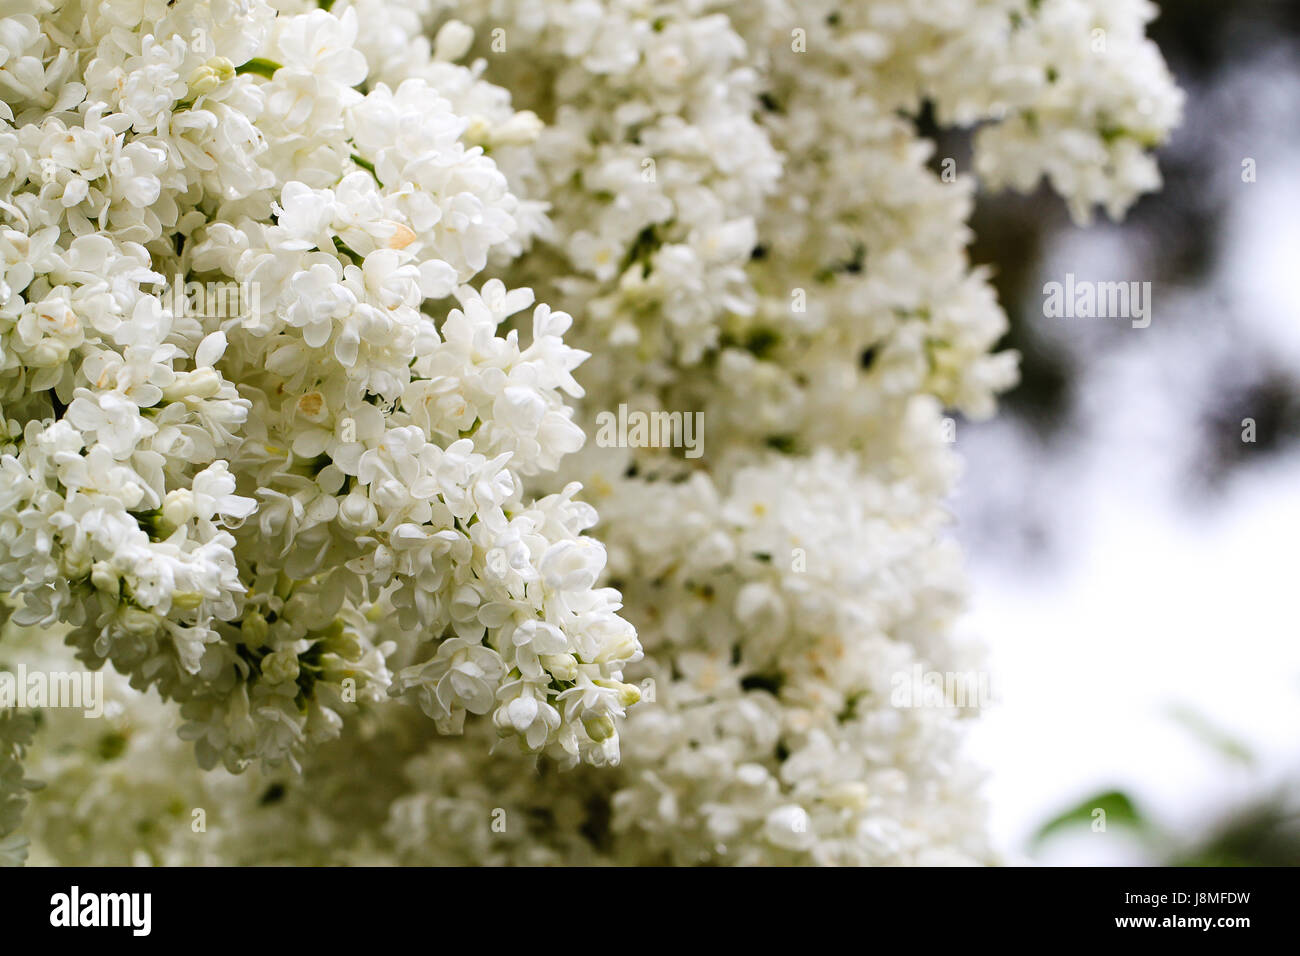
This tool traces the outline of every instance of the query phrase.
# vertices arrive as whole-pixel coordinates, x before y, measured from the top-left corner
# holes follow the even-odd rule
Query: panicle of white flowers
[[[965,586],[943,508],[958,466],[944,431],[943,408],[983,417],[1015,376],[1015,355],[989,353],[1007,326],[984,270],[972,268],[965,252],[975,180],[1027,189],[1045,175],[1081,220],[1100,202],[1113,216],[1158,182],[1149,152],[1177,121],[1181,98],[1143,29],[1152,8],[1123,0],[971,0],[949,3],[617,3],[474,1],[387,4],[417,14],[435,43],[472,26],[471,66],[547,120],[529,160],[508,169],[517,194],[547,203],[551,222],[504,274],[582,316],[571,339],[589,352],[580,420],[618,407],[704,412],[704,457],[695,461],[661,449],[586,449],[560,467],[594,494],[615,583],[648,651],[628,675],[655,699],[630,716],[617,772],[529,783],[441,743],[416,746],[383,833],[399,859],[415,862],[731,862],[908,863],[988,860],[973,772],[960,754],[963,709],[893,707],[890,680],[912,668],[973,673],[982,663],[950,636]],[[946,165],[910,119],[929,100],[942,123],[977,126],[973,171]],[[498,810],[513,821],[498,832],[487,825]]]
[[[531,487],[585,440],[567,402],[583,393],[571,374],[587,354],[566,344],[570,315],[534,302],[533,292],[480,276],[492,254],[520,248],[537,213],[517,200],[471,123],[431,82],[443,79],[427,43],[405,59],[412,75],[390,85],[369,70],[357,9],[279,11],[261,0],[192,0],[97,3],[53,0],[3,20],[0,46],[0,586],[18,599],[17,624],[72,625],[66,638],[91,667],[106,663],[179,705],[202,766],[295,765],[308,747],[337,735],[344,717],[389,695],[410,697],[446,732],[460,731],[467,713],[490,716],[498,734],[569,763],[618,760],[616,721],[636,696],[620,673],[641,651],[615,591],[598,586],[605,549],[585,532],[596,520],[573,484],[539,498]],[[455,67],[459,95],[500,104],[467,69]],[[235,307],[213,308],[208,286],[234,296]],[[505,331],[507,318],[531,307],[531,324]]]

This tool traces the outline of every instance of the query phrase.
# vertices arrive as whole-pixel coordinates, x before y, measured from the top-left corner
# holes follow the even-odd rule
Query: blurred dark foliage
[[[1221,255],[1222,224],[1231,192],[1212,187],[1216,179],[1238,169],[1223,162],[1223,108],[1206,109],[1208,96],[1229,77],[1273,53],[1300,58],[1300,2],[1293,0],[1167,0],[1149,31],[1188,96],[1183,125],[1158,155],[1165,186],[1160,192],[1143,197],[1130,211],[1124,225],[1150,257],[1151,277],[1156,283],[1192,284],[1212,271]],[[1073,382],[1080,364],[1089,358],[1048,340],[1040,333],[1041,303],[1032,282],[1047,239],[1060,230],[1073,228],[1059,199],[1045,185],[1031,195],[980,193],[972,220],[975,236],[971,249],[972,261],[992,267],[993,281],[1011,322],[1002,346],[1022,353],[1021,384],[1004,398],[1002,411],[1031,425],[1044,441],[1050,441],[1070,420],[1075,398]],[[1240,439],[1240,421],[1247,416],[1256,419],[1259,439],[1249,452],[1271,451],[1300,439],[1300,382],[1265,361],[1224,363],[1221,392],[1202,416],[1206,469],[1199,477],[1215,484],[1246,459]],[[969,133],[938,129],[926,113],[918,125],[937,142],[936,157],[957,156],[959,168],[969,168]],[[1213,315],[1206,319],[1230,323],[1232,315]]]
[[[1296,440],[1300,427],[1300,385],[1292,375],[1262,360],[1254,374],[1246,377],[1234,375],[1235,367],[1225,363],[1221,378],[1224,384],[1220,402],[1204,410],[1203,417],[1204,454],[1201,476],[1212,488],[1221,485],[1235,468],[1253,462],[1260,453],[1269,454]],[[1241,440],[1242,422],[1248,418],[1254,423],[1255,441],[1249,444]]]
[[[1290,807],[1284,795],[1232,812],[1197,845],[1188,851],[1174,854],[1166,863],[1177,866],[1294,866],[1300,864],[1300,814]]]
[[[1237,142],[1244,130],[1265,130],[1292,123],[1295,117],[1272,115],[1265,92],[1274,63],[1300,73],[1300,0],[1166,0],[1149,31],[1187,95],[1183,124],[1158,156],[1165,187],[1134,204],[1123,226],[1157,287],[1195,289],[1221,267],[1225,224],[1239,179],[1240,156],[1254,155],[1251,142]],[[1031,195],[980,192],[973,216],[972,262],[991,267],[995,287],[1011,323],[1001,347],[1021,352],[1021,383],[1003,399],[1001,413],[1029,425],[1046,448],[1067,440],[1077,415],[1076,381],[1095,353],[1043,335],[1041,299],[1036,282],[1047,241],[1073,226],[1059,197],[1044,186]],[[1260,344],[1237,339],[1230,353],[1214,357],[1213,392],[1185,396],[1197,406],[1196,471],[1187,481],[1213,493],[1237,470],[1300,441],[1300,381]],[[1300,866],[1300,821],[1294,793],[1283,788],[1222,811],[1219,821],[1201,833],[1171,834],[1153,825],[1119,791],[1093,798],[1044,824],[1040,837],[1090,822],[1092,809],[1103,799],[1131,808],[1117,819],[1146,845],[1152,863],[1186,866]],[[934,169],[944,157],[956,157],[959,169],[970,169],[970,132],[939,129],[928,111],[917,118],[920,131],[935,141]],[[1241,327],[1234,305],[1207,294],[1197,308],[1168,319],[1230,328]],[[1255,442],[1242,442],[1242,419],[1255,421]],[[1107,347],[1123,348],[1137,339],[1120,334]]]

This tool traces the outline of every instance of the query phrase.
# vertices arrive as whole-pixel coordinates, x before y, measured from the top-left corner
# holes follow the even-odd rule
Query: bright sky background
[[[962,493],[954,506],[970,558],[973,600],[962,631],[991,645],[991,671],[1002,702],[977,727],[971,748],[991,772],[988,786],[994,843],[1010,862],[1025,861],[1026,839],[1045,821],[1101,790],[1123,788],[1159,823],[1176,834],[1198,833],[1232,807],[1300,773],[1300,452],[1266,454],[1234,472],[1227,487],[1213,494],[1192,488],[1207,408],[1215,409],[1225,363],[1270,361],[1300,378],[1300,176],[1300,137],[1274,126],[1224,132],[1222,179],[1206,187],[1222,189],[1229,204],[1225,249],[1214,274],[1199,288],[1155,287],[1152,327],[1136,330],[1112,319],[1038,319],[1047,335],[1083,356],[1079,409],[1050,447],[1009,419],[961,427],[957,443],[968,463]],[[1138,238],[1118,226],[1061,233],[1044,259],[1035,288],[1068,272],[1095,280],[1143,278],[1143,251]],[[1143,862],[1146,858],[1117,831],[1095,834],[1086,831],[1048,844],[1036,859],[1045,863],[1097,864]],[[1225,759],[1168,715],[1180,703],[1243,741],[1258,758],[1252,768]],[[1267,113],[1295,116],[1299,99],[1294,71],[1285,83],[1272,83]],[[1047,544],[1040,552],[1006,545],[1020,530],[998,537],[1009,515]],[[1246,154],[1258,160],[1258,182],[1242,184],[1237,166]]]

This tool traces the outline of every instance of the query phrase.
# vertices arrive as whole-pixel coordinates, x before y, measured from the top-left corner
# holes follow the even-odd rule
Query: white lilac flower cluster
[[[73,607],[72,645],[184,704],[189,733],[215,752],[283,754],[296,734],[325,738],[291,770],[267,760],[238,776],[186,770],[186,753],[156,736],[168,713],[159,697],[119,689],[111,759],[67,719],[60,739],[84,738],[81,761],[37,734],[28,772],[49,782],[29,816],[34,859],[114,862],[593,863],[940,863],[988,861],[975,771],[962,756],[965,707],[894,707],[890,690],[911,669],[966,673],[983,665],[951,632],[965,588],[944,505],[959,471],[945,409],[983,417],[1015,376],[1015,356],[991,352],[1007,325],[985,273],[967,260],[968,222],[977,182],[1029,189],[1045,176],[1082,221],[1100,203],[1114,217],[1159,181],[1149,152],[1176,123],[1182,99],[1143,30],[1154,9],[1142,0],[334,0],[327,15],[308,0],[280,0],[276,22],[257,4],[229,5],[227,20],[266,34],[218,89],[259,140],[244,177],[208,142],[147,209],[199,210],[190,229],[141,236],[133,268],[255,280],[263,291],[259,322],[173,329],[182,377],[211,369],[219,392],[134,415],[160,429],[130,441],[152,450],[172,414],[200,430],[178,463],[163,455],[159,501],[125,509],[150,541],[216,542],[231,557],[222,598],[187,598],[167,613],[96,593],[95,558],[41,620]],[[619,408],[704,414],[702,456],[664,447],[582,447],[598,415]],[[464,711],[495,715],[440,738],[413,708],[368,707],[322,734],[290,702],[336,714],[342,673],[386,686],[415,698],[443,729],[459,729]],[[975,127],[972,168],[953,175],[915,125],[926,103],[940,123]],[[7,546],[27,563],[62,559],[69,546],[26,498],[2,505],[51,544]],[[499,733],[520,735],[523,748],[606,765],[565,770],[527,753],[488,753]],[[170,771],[77,794],[153,753]],[[50,411],[4,464],[28,481]],[[167,637],[104,629],[107,619],[151,613]],[[176,119],[217,105],[183,92],[156,111]],[[67,18],[46,26],[44,70],[54,69]],[[172,522],[165,498],[179,483],[196,518]],[[39,493],[62,515],[69,487],[48,476]],[[134,807],[156,807],[163,822],[121,832]],[[427,318],[419,303],[452,293],[461,307]],[[526,288],[565,312],[514,318],[532,299]],[[212,431],[224,384],[237,422]],[[134,450],[104,459],[149,480]],[[205,623],[192,673],[177,652]],[[183,809],[206,807],[207,833],[196,839]],[[81,405],[68,431],[85,441],[92,409]],[[76,400],[59,372],[54,417]],[[325,69],[302,67],[335,34]],[[622,727],[620,753],[611,720],[640,694]],[[119,201],[88,236],[110,236]],[[258,722],[288,687],[273,729]]]
[[[540,496],[534,482],[585,440],[566,401],[583,393],[571,374],[586,354],[564,343],[571,317],[538,304],[522,332],[501,325],[533,304],[533,292],[481,276],[493,251],[514,249],[528,233],[502,171],[466,134],[471,124],[423,77],[391,85],[371,78],[354,9],[283,14],[261,0],[147,0],[105,3],[41,0],[34,12],[4,17],[0,41],[0,585],[17,602],[16,624],[63,625],[84,666],[112,668],[179,705],[201,766],[295,765],[310,746],[337,735],[346,716],[392,695],[409,697],[445,732],[459,732],[467,714],[489,715],[497,733],[568,764],[617,760],[616,720],[639,695],[619,677],[641,651],[613,590],[597,586],[606,552],[586,531],[596,519],[574,485]]]

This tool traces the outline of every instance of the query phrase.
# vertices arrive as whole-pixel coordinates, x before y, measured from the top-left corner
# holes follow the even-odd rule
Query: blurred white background
[[[1153,30],[1189,96],[1184,127],[1163,154],[1167,190],[1143,201],[1124,224],[1074,229],[1051,196],[984,198],[976,221],[985,257],[999,269],[1002,296],[1017,328],[1008,344],[1025,352],[1026,383],[994,422],[959,425],[958,442],[968,467],[954,510],[971,567],[972,600],[964,631],[987,642],[999,703],[980,719],[971,747],[991,772],[987,787],[995,845],[1009,863],[1098,864],[1224,860],[1222,831],[1235,827],[1232,862],[1295,862],[1300,756],[1300,311],[1300,72],[1298,6],[1259,2],[1218,8],[1189,2]],[[1126,320],[1043,318],[1043,284],[1071,273],[1084,280],[1152,280],[1154,309],[1151,327],[1134,330]],[[1141,831],[1111,824],[1103,834],[1083,823],[1035,846],[1032,837],[1048,820],[1111,789],[1127,794],[1146,822]],[[1251,831],[1251,807],[1269,805],[1282,826]],[[1258,441],[1242,442],[1242,419],[1254,418]],[[1256,182],[1241,181],[1244,158],[1255,159]]]

